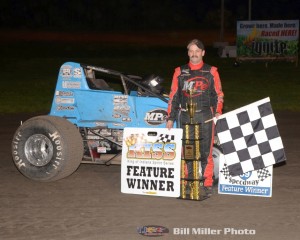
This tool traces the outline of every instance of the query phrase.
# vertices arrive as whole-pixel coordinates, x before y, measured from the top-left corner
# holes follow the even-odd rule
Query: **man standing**
[[[213,121],[205,122],[205,121],[222,114],[223,102],[224,95],[222,90],[220,78],[216,67],[211,66],[203,62],[205,51],[203,43],[197,39],[193,39],[188,43],[187,47],[189,59],[189,63],[180,67],[176,68],[173,77],[170,95],[170,99],[168,105],[168,118],[166,127],[170,130],[173,126],[174,122],[179,119],[179,122],[176,124],[180,126],[180,123],[190,123],[190,117],[187,111],[187,106],[190,96],[196,105],[195,115],[193,119],[194,123],[201,123],[200,147],[202,176],[204,177],[204,187],[205,191],[208,196],[212,196],[213,174],[214,165],[212,155],[212,151],[214,136],[214,126]]]

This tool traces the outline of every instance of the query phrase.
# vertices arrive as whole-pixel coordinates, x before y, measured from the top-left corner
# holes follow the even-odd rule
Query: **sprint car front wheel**
[[[22,174],[30,179],[45,182],[49,182],[61,179],[70,175],[77,169],[80,164],[83,154],[83,143],[82,138],[77,128],[72,123],[65,119],[53,116],[37,116],[26,121],[17,129],[12,142],[12,154],[14,162],[18,169]]]

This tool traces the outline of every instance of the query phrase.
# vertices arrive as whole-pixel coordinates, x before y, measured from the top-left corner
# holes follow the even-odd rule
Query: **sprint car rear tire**
[[[37,116],[25,121],[17,130],[12,141],[12,152],[13,160],[16,166],[21,173],[28,178],[36,181],[49,182],[55,181],[71,175],[79,166],[83,156],[83,143],[82,138],[76,126],[64,118],[52,116]]]
[[[219,160],[221,153],[222,155],[222,151],[221,149],[218,145],[214,145],[212,151],[212,155],[214,163],[214,177],[215,183],[217,183],[219,178]]]

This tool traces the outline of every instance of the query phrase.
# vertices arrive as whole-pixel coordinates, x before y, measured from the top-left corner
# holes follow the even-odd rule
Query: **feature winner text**
[[[174,182],[172,179],[174,179],[174,168],[159,167],[139,166],[129,166],[131,165],[127,166],[127,171],[126,175],[134,178],[127,178],[127,180],[128,188],[137,189],[149,190],[154,191],[167,191],[174,192]],[[165,180],[169,178],[171,180]]]

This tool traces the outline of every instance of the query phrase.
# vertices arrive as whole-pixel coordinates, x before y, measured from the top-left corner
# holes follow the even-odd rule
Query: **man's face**
[[[202,61],[203,57],[205,54],[205,50],[203,50],[199,48],[194,44],[190,46],[188,50],[188,55],[191,63],[194,64],[198,64]]]

